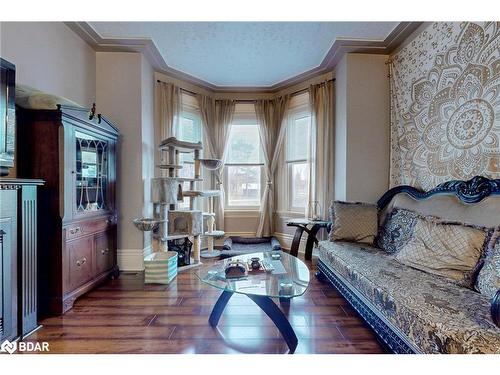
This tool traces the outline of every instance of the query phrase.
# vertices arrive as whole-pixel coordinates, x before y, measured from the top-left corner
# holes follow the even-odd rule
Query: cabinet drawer
[[[69,269],[69,289],[73,290],[79,286],[90,280],[93,276],[92,254],[93,248],[93,237],[86,237],[77,240],[71,241],[67,243],[67,250],[69,262],[68,271]]]
[[[97,274],[107,271],[111,269],[113,265],[113,255],[114,257],[113,248],[113,240],[111,232],[106,232],[96,235],[95,240],[95,248],[96,270]]]
[[[112,227],[116,222],[116,218],[112,216],[107,217],[103,217],[86,221],[75,223],[68,226],[65,231],[66,233],[66,239],[72,239],[98,232],[104,231]]]

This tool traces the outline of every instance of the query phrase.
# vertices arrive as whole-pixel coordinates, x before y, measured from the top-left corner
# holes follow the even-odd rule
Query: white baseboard
[[[226,236],[233,236],[250,237],[255,237],[256,232],[226,232]]]
[[[277,233],[277,232],[273,234],[277,238],[281,245],[283,249],[290,250],[294,235],[286,233]],[[299,251],[300,255],[305,253],[305,248],[308,235],[304,232],[301,238],[301,239],[299,247]]]
[[[283,249],[290,250],[294,235],[286,233],[281,233],[275,232],[273,235],[280,243]],[[251,237],[255,237],[255,232],[227,232],[225,237],[232,236]],[[308,235],[304,232],[302,236],[301,241],[299,248],[299,253],[303,254],[305,252],[305,248]],[[222,246],[224,239],[220,239],[216,241],[216,245]]]
[[[144,271],[144,256],[151,254],[152,250],[151,246],[147,246],[146,248],[142,249],[118,249],[117,254],[118,266],[121,271]]]
[[[152,246],[150,245],[143,249],[118,249],[117,252],[119,269],[122,271],[127,271],[136,272],[144,270],[144,257],[152,253]],[[294,236],[293,234],[283,233],[276,233],[274,235],[280,243],[283,249],[289,250]],[[251,237],[255,237],[255,232],[226,232],[225,237],[232,236]],[[303,234],[299,248],[299,253],[304,255],[307,238],[307,233],[303,233]],[[218,239],[214,242],[216,246],[222,246],[224,239]],[[202,249],[206,248],[206,244],[202,236]]]

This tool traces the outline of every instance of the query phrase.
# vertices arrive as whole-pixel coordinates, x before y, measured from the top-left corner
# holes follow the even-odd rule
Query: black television
[[[0,176],[6,176],[9,172],[9,168],[12,168],[14,164],[15,142],[15,126],[16,122],[15,115],[15,67],[16,66],[0,57],[0,82],[1,80],[0,89]]]

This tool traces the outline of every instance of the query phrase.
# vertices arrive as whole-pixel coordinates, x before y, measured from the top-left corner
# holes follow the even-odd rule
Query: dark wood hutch
[[[19,177],[35,176],[44,180],[46,184],[38,190],[39,276],[39,310],[41,316],[62,314],[71,308],[76,299],[109,277],[118,277],[118,271],[116,254],[117,240],[117,209],[115,204],[116,188],[116,151],[118,135],[118,129],[102,115],[95,115],[95,110],[58,105],[58,110],[38,110],[17,108],[17,172]]]

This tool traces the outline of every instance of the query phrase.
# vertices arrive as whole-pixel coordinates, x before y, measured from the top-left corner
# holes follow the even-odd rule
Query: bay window
[[[286,169],[287,179],[288,211],[298,211],[303,212],[306,206],[308,199],[309,177],[310,164],[308,160],[309,147],[311,132],[310,133],[311,123],[311,117],[309,109],[302,107],[291,110],[288,117],[288,123],[286,135],[285,152]]]
[[[259,127],[256,121],[253,106],[251,104],[251,112],[248,108],[246,117],[241,110],[236,114],[232,124],[228,141],[225,163],[224,179],[225,189],[226,209],[259,209],[261,199],[263,176],[263,158],[259,135]]]
[[[190,95],[182,94],[182,108],[181,113],[177,127],[175,130],[176,136],[179,140],[190,142],[198,142],[202,141],[202,129],[201,118],[195,98]],[[180,163],[183,167],[179,171],[179,177],[185,177],[189,178],[194,176],[194,164],[193,153],[180,153]],[[178,207],[180,209],[189,209],[189,198],[184,198],[183,202],[179,202]],[[185,181],[182,186],[183,190],[190,190],[189,182]]]

